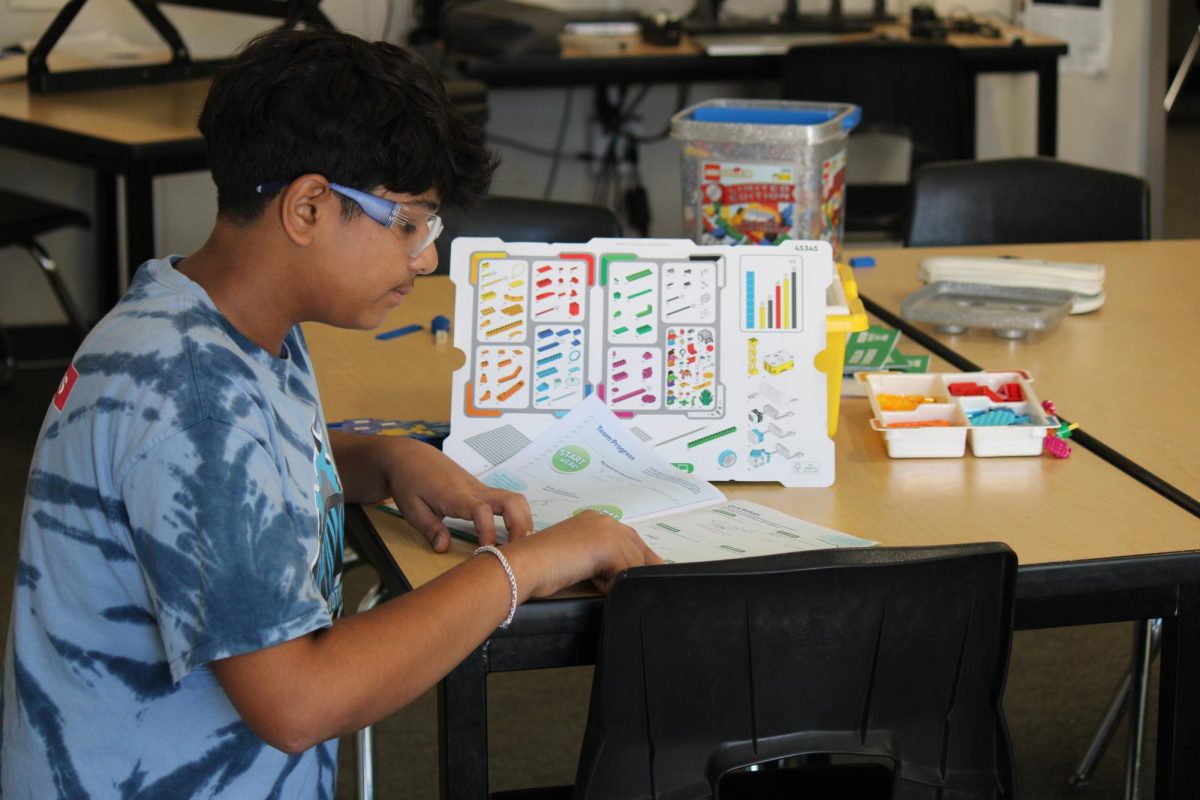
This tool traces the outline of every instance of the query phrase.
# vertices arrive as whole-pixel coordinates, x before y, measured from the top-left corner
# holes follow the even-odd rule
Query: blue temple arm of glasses
[[[397,205],[393,202],[369,193],[354,189],[331,181],[329,186],[335,191],[353,200],[360,205],[368,216],[381,224],[388,226],[392,224]],[[279,180],[256,185],[256,192],[265,195],[272,195],[287,185],[288,181]]]
[[[390,226],[394,221],[394,216],[397,212],[397,204],[392,201],[330,181],[330,187],[335,191],[353,200],[360,205],[368,216],[385,226]]]

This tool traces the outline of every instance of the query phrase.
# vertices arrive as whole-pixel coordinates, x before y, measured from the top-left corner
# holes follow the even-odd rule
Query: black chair
[[[89,218],[81,212],[0,188],[0,249],[12,246],[19,246],[25,249],[39,265],[70,325],[81,338],[87,333],[87,326],[65,286],[56,264],[36,237],[69,226],[86,227],[90,225]],[[15,358],[7,335],[0,324],[0,386],[7,385],[12,379],[15,368]]]
[[[851,137],[878,132],[910,139],[913,151],[908,173],[929,162],[973,157],[974,124],[970,118],[971,90],[958,48],[947,45],[868,41],[863,43],[795,47],[787,53],[784,63],[783,92],[784,99],[821,102],[854,103],[862,108],[862,121]],[[888,184],[873,182],[846,186],[846,231],[876,231],[899,239],[906,214],[909,196],[908,183]]]
[[[559,242],[585,242],[595,237],[620,237],[622,233],[620,221],[614,212],[602,206],[556,201],[490,195],[479,207],[467,211],[456,207],[446,207],[441,214],[446,229],[436,242],[439,265],[435,274],[447,274],[449,270],[451,245],[454,238],[466,236],[498,236],[506,241]]]
[[[621,574],[607,597],[587,725],[573,794],[574,798],[735,798],[804,797],[833,786],[832,798],[1012,798],[1015,788],[1010,742],[1001,704],[1010,651],[1016,557],[1006,545],[989,543],[941,547],[828,550],[723,562],[646,567]],[[544,789],[527,796],[551,796]]]
[[[937,163],[924,166],[914,174],[910,217],[904,243],[913,247],[989,244],[1140,240],[1149,239],[1149,188],[1142,178],[1042,157]]]

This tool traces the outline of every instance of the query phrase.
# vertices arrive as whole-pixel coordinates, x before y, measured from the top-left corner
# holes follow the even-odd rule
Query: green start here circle
[[[558,449],[552,457],[552,467],[557,471],[563,473],[575,473],[583,470],[590,464],[591,458],[585,449],[577,445],[566,445]]]
[[[617,520],[621,519],[623,515],[622,509],[618,506],[607,504],[594,504],[575,509],[570,516],[575,516],[587,510],[594,510],[612,517]]]

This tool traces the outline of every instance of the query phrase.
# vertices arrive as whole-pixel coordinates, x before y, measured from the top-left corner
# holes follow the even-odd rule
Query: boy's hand
[[[600,591],[606,592],[615,576],[624,569],[649,564],[662,563],[662,559],[649,548],[635,530],[600,512],[589,509],[504,548],[510,559],[519,584],[529,580],[528,597],[545,597],[573,584],[590,579]]]
[[[487,486],[432,446],[410,440],[407,445],[384,467],[390,493],[406,520],[427,538],[437,553],[446,552],[450,542],[450,531],[442,522],[443,517],[449,516],[473,521],[480,544],[493,544],[496,539],[495,514],[502,515],[511,542],[532,532],[532,516],[524,495]]]

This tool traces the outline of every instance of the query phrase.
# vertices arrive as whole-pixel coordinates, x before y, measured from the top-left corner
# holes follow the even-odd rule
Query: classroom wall
[[[1149,0],[1115,3],[1113,59],[1109,73],[1093,78],[1065,74],[1060,81],[1059,152],[1064,159],[1146,175],[1159,190],[1162,172],[1162,132],[1161,99],[1166,77],[1155,77],[1154,31],[1165,28],[1165,5]],[[563,149],[570,155],[585,150],[592,104],[590,86],[571,89],[507,90],[491,92],[489,133],[552,149],[556,140],[565,103],[572,108]],[[1032,75],[996,75],[981,77],[978,108],[978,154],[983,158],[1033,153],[1035,144],[1036,83]],[[188,253],[203,243],[215,212],[215,192],[206,173],[163,177],[156,180],[157,239],[161,253]],[[0,148],[0,186],[35,188],[47,197],[91,212],[93,205],[91,174],[86,170]],[[7,324],[55,323],[61,316],[35,265],[23,253],[0,251],[0,320]],[[641,179],[650,192],[653,236],[679,236],[682,232],[678,145],[668,138],[641,148]],[[198,56],[227,52],[269,22],[174,7],[169,12]],[[66,280],[87,314],[97,314],[90,234],[68,230],[46,237],[46,245],[61,260]],[[495,181],[495,193],[537,197],[543,194],[552,163],[548,158],[499,145],[505,161]],[[115,31],[134,41],[154,41],[154,36],[124,0],[91,0],[70,32]],[[387,21],[385,0],[325,0],[322,6],[340,27],[376,39]],[[12,10],[9,0],[0,1],[0,39],[35,39],[50,21],[53,12]],[[592,196],[591,166],[572,157],[560,164],[552,197],[587,202]],[[642,101],[642,136],[662,133],[677,103],[675,86],[653,86]],[[731,96],[774,96],[779,87],[765,83],[741,84],[731,81],[692,85],[687,102]],[[935,2],[940,13],[965,5],[976,13],[1012,14],[1011,0],[969,0],[965,2]],[[541,0],[559,6],[642,7],[632,0]],[[747,14],[779,6],[767,0],[727,0],[727,7]],[[397,41],[408,26],[407,3],[400,3],[393,12],[390,38]],[[683,14],[692,0],[661,0],[656,4]],[[849,11],[869,9],[871,0],[845,0]],[[891,1],[889,10],[904,14],[912,3]],[[801,11],[817,10],[821,3],[803,0]]]

